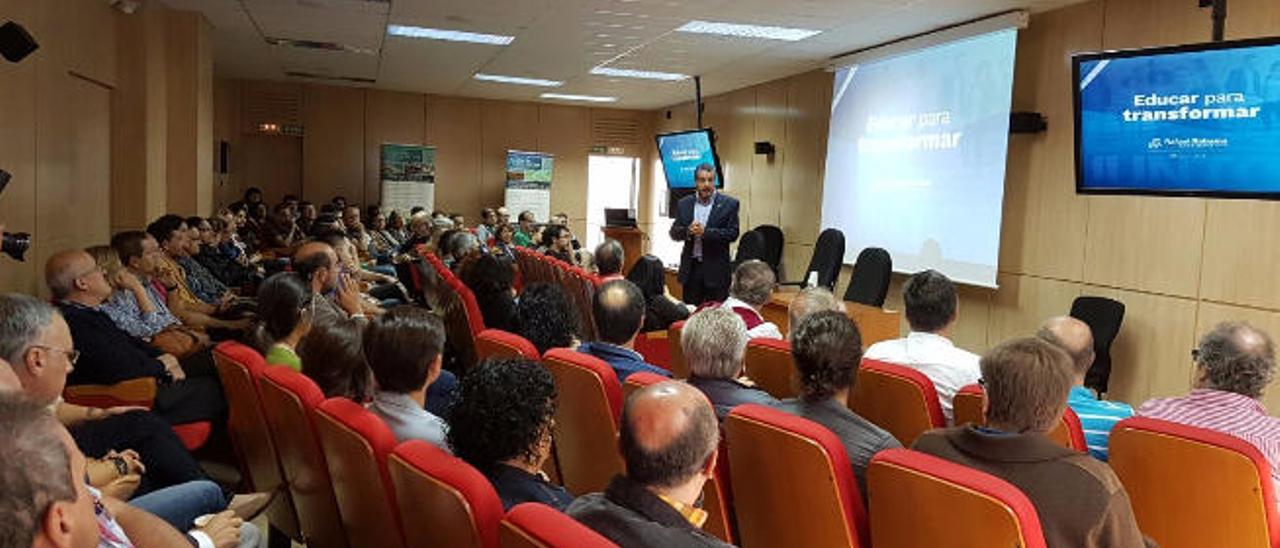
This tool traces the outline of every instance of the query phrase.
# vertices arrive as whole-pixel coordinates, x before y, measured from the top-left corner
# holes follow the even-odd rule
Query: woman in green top
[[[294,273],[278,273],[268,278],[260,285],[258,293],[258,313],[259,324],[255,334],[258,350],[263,353],[267,365],[283,365],[301,372],[301,362],[296,352],[297,345],[310,330],[312,322],[311,293],[303,281]]]

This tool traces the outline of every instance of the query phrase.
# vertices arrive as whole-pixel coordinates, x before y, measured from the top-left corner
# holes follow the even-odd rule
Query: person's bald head
[[[1095,359],[1094,342],[1090,326],[1076,318],[1068,316],[1058,316],[1049,319],[1044,322],[1037,333],[1038,337],[1057,346],[1069,354],[1072,360],[1075,373],[1082,378],[1092,365]]]
[[[700,391],[682,382],[668,381],[646,387],[634,393],[626,402],[621,417],[620,447],[626,465],[627,475],[631,480],[643,485],[662,488],[671,488],[683,485],[708,468],[708,464],[719,443],[718,423],[712,406]]]
[[[828,311],[844,312],[843,304],[834,295],[831,291],[823,287],[808,287],[801,290],[792,300],[788,307],[789,330],[793,332],[804,317],[817,312]]]
[[[1274,345],[1268,334],[1244,322],[1227,322],[1219,324],[1201,338],[1195,353],[1197,372],[1196,387],[1231,392],[1258,399],[1275,376],[1276,368]]]
[[[643,325],[645,302],[642,292],[635,284],[627,280],[615,280],[605,283],[596,293],[593,299],[593,317],[601,340],[610,344],[625,345],[632,341]]]
[[[295,252],[292,259],[292,269],[296,273],[312,287],[313,291],[327,291],[333,289],[337,282],[336,270],[338,263],[338,257],[333,247],[327,243],[320,241],[313,241],[301,245]]]
[[[112,289],[104,274],[91,255],[79,248],[55,253],[46,261],[45,274],[46,282],[54,299],[69,299],[95,306],[99,304],[111,295]]]

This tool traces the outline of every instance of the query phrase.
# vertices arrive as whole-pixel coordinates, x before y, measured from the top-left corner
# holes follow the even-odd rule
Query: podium
[[[644,242],[645,234],[642,230],[632,227],[616,227],[604,226],[600,228],[606,237],[618,241],[624,250],[623,275],[629,273],[632,267],[644,253]]]

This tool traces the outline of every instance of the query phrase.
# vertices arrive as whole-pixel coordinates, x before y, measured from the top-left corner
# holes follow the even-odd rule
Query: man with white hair
[[[771,267],[762,261],[753,259],[741,263],[733,272],[729,298],[717,306],[731,311],[741,317],[745,324],[750,338],[784,339],[779,329],[773,322],[767,322],[759,311],[768,302],[776,288],[776,277]]]
[[[702,391],[714,406],[718,419],[722,420],[738,405],[750,403],[772,406],[779,402],[763,390],[756,387],[744,374],[744,355],[749,338],[745,323],[738,315],[726,309],[717,308],[705,310],[694,315],[686,322],[681,335],[681,346],[691,373],[688,383]]]
[[[834,311],[843,313],[845,309],[842,302],[829,290],[823,287],[816,286],[802,289],[792,300],[788,307],[788,324],[789,330],[788,339],[792,338],[795,328],[803,318],[810,314],[822,311]]]

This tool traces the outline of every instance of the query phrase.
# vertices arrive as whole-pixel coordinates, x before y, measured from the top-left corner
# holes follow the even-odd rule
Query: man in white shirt
[[[945,275],[933,270],[928,270],[912,275],[903,289],[905,311],[911,330],[907,337],[873,344],[865,353],[865,358],[905,366],[920,371],[933,382],[948,424],[953,421],[952,398],[961,387],[978,382],[981,376],[978,355],[956,347],[948,336],[957,316],[958,299],[954,285]]]
[[[768,302],[777,285],[775,276],[771,268],[761,260],[754,260],[743,261],[733,272],[729,298],[719,305],[719,308],[730,310],[742,318],[748,329],[747,333],[750,338],[784,339],[775,323],[766,321],[760,312],[761,308]]]

